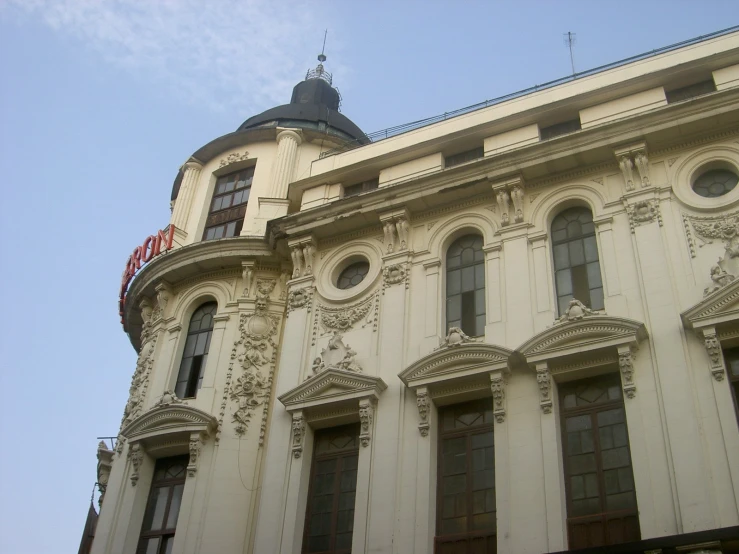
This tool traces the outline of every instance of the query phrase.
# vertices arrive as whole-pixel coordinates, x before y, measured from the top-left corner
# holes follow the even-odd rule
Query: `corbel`
[[[161,281],[155,288],[156,293],[157,304],[160,311],[162,317],[165,317],[165,311],[170,301],[174,295],[172,287],[167,281]]]
[[[241,265],[242,267],[242,280],[243,288],[242,295],[244,298],[248,298],[252,291],[252,288],[255,281],[255,261],[250,260],[248,261],[242,261]]]
[[[715,327],[707,327],[702,329],[701,330],[704,341],[704,345],[709,356],[710,370],[713,376],[716,381],[722,381],[725,376],[725,367],[720,344]]]
[[[396,243],[398,251],[408,250],[410,245],[410,216],[407,208],[401,208],[379,214],[380,223],[383,229],[383,240],[385,248],[385,253],[389,254],[396,251]]]
[[[371,399],[360,399],[359,404],[360,434],[359,435],[360,441],[363,447],[369,446],[371,438],[372,429],[372,425],[374,417],[374,407]]]
[[[202,432],[194,432],[190,434],[189,447],[189,460],[187,468],[188,477],[194,477],[197,471],[197,467],[200,454],[204,441],[204,437]]]
[[[298,459],[302,456],[305,433],[305,419],[302,411],[297,411],[292,414],[292,431],[293,435],[292,442],[292,451],[294,458]]]
[[[313,274],[316,249],[316,241],[312,235],[300,237],[288,241],[288,246],[290,250],[293,264],[293,270],[292,277],[293,279],[306,276],[312,276]]]
[[[553,404],[552,397],[552,385],[551,374],[547,362],[538,362],[535,367],[540,394],[540,405],[541,409],[544,414],[551,414]]]
[[[491,384],[491,388],[494,404],[494,409],[493,413],[497,423],[503,423],[505,420],[506,411],[505,388],[505,380],[502,371],[494,371],[489,374]]]
[[[493,182],[491,186],[497,203],[501,213],[501,224],[504,226],[510,225],[512,219],[514,223],[523,223],[524,219],[523,206],[524,208],[524,181],[522,175],[518,175],[502,180]],[[492,180],[490,176],[487,180]]]
[[[635,347],[632,345],[624,345],[618,347],[619,367],[623,391],[624,395],[630,399],[635,397],[636,390],[636,386],[634,382],[634,367],[633,367]]]
[[[129,445],[128,458],[132,465],[132,472],[130,476],[131,485],[135,487],[139,479],[139,471],[145,455],[143,446],[138,442],[134,442]]]
[[[419,430],[421,437],[427,437],[428,435],[430,426],[429,421],[429,417],[430,401],[428,389],[427,387],[420,387],[416,389],[417,405],[420,417]]]
[[[627,191],[631,191],[635,189],[636,183],[640,183],[642,188],[647,187],[651,184],[649,172],[649,163],[646,142],[641,142],[632,144],[614,150],[614,155],[616,158],[623,176],[625,185]]]

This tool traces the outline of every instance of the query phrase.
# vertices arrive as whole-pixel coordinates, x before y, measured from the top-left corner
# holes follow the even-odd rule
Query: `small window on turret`
[[[241,231],[254,174],[254,166],[243,170],[218,177],[215,187],[203,238],[207,240],[238,236]]]

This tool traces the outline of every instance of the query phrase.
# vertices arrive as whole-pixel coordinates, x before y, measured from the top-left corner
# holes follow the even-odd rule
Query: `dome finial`
[[[332,85],[332,75],[324,70],[323,62],[327,59],[325,53],[325,46],[327,34],[327,28],[324,34],[324,39],[321,53],[317,57],[319,63],[315,70],[308,70],[305,80],[314,79],[322,79]]]

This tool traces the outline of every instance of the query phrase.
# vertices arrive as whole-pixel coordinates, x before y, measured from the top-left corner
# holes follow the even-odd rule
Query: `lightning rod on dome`
[[[327,35],[327,28],[324,33],[324,38],[321,53],[317,57],[319,63],[314,70],[308,70],[306,76],[306,80],[313,79],[322,79],[332,85],[332,75],[325,71],[323,64],[327,58],[325,54],[325,47]]]

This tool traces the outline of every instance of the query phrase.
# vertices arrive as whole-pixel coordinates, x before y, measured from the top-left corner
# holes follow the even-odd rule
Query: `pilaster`
[[[277,153],[273,164],[270,188],[272,192],[271,197],[284,200],[287,196],[288,185],[293,179],[297,156],[297,150],[302,141],[299,130],[283,129],[278,128],[277,141]]]

